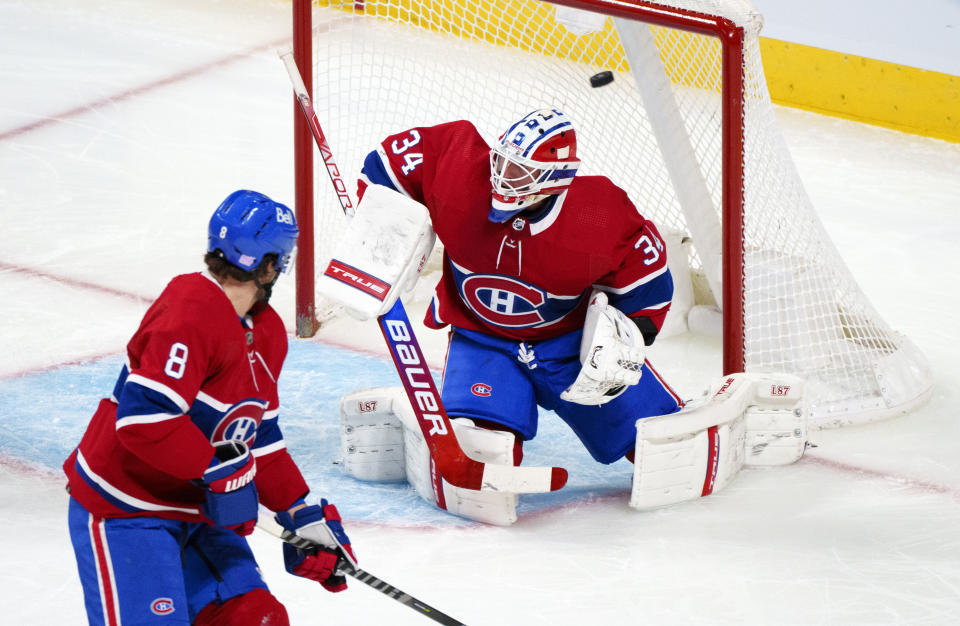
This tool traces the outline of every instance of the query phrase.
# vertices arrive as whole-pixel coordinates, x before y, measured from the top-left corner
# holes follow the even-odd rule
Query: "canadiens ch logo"
[[[472,384],[471,391],[474,395],[481,397],[488,397],[491,395],[492,387],[484,383],[478,383],[480,382]]]
[[[242,401],[230,407],[216,425],[210,437],[211,443],[230,440],[241,440],[252,447],[256,434],[256,430],[264,414],[265,405],[262,401],[250,399]]]
[[[170,598],[161,597],[153,600],[150,606],[151,612],[160,616],[172,614],[175,610],[173,600]]]
[[[485,321],[495,325],[510,327],[523,327],[536,325],[545,321],[538,309],[547,301],[544,292],[518,280],[502,276],[477,274],[466,277],[461,284],[462,296],[468,307],[479,317]]]

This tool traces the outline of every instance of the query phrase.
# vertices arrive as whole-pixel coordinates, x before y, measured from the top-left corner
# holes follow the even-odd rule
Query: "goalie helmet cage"
[[[300,336],[313,334],[323,303],[314,303],[314,275],[326,262],[347,220],[322,166],[339,167],[343,180],[356,181],[364,158],[388,133],[459,119],[470,119],[489,142],[527,111],[547,106],[563,110],[576,124],[582,173],[606,175],[626,190],[641,212],[663,231],[684,238],[693,284],[701,286],[699,300],[719,304],[723,313],[723,371],[788,372],[805,378],[813,427],[843,426],[906,413],[929,398],[933,382],[924,357],[907,338],[891,330],[862,293],[812,208],[776,123],[761,64],[759,39],[762,17],[747,0],[616,1],[612,0],[360,0],[355,2],[294,0],[294,52],[337,165],[324,160],[314,172],[311,133],[295,103],[296,201],[302,232],[297,265],[297,322]],[[615,80],[593,88],[589,77],[610,70]]]

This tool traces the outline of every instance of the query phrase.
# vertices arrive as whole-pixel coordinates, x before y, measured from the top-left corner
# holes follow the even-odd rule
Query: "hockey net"
[[[409,127],[470,119],[490,143],[511,123],[534,108],[555,107],[567,113],[576,125],[582,173],[606,175],[626,190],[642,214],[654,221],[673,243],[670,252],[688,259],[689,282],[674,269],[678,285],[690,282],[700,303],[723,309],[723,370],[790,372],[805,378],[814,426],[838,426],[902,414],[924,402],[933,384],[924,358],[908,339],[890,329],[865,297],[825,231],[808,198],[776,124],[760,58],[761,17],[746,0],[685,0],[661,1],[563,0],[562,5],[530,0],[362,0],[354,2],[294,0],[295,45],[304,68],[304,47],[312,58],[314,106],[344,181],[356,181],[364,157],[387,135]],[[320,157],[317,169],[298,167],[298,215],[311,201],[315,242],[301,240],[300,256],[323,268],[347,222]],[[311,334],[315,322],[336,312],[313,299],[311,274],[298,268],[298,334]],[[590,76],[611,70],[613,82],[591,88]],[[300,135],[298,153],[314,148]]]

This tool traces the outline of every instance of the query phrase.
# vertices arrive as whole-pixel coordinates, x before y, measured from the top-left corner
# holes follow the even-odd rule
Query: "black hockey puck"
[[[613,82],[614,78],[612,71],[603,71],[590,76],[590,85],[594,88],[603,86]]]

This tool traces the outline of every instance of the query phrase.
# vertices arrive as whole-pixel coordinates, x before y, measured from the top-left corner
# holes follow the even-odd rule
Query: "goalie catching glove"
[[[606,293],[596,291],[593,296],[587,310],[580,350],[581,371],[575,381],[561,394],[561,398],[569,402],[585,405],[602,405],[619,396],[626,388],[639,382],[645,358],[645,345],[643,336],[636,324],[622,312],[608,304]]]
[[[322,498],[320,505],[307,505],[301,498],[287,511],[278,512],[274,518],[282,527],[313,543],[324,547],[310,550],[300,549],[288,543],[283,544],[285,568],[290,573],[319,582],[327,591],[338,592],[347,588],[345,576],[338,571],[337,565],[341,558],[347,561],[355,569],[357,565],[349,539],[344,531],[337,508]]]

